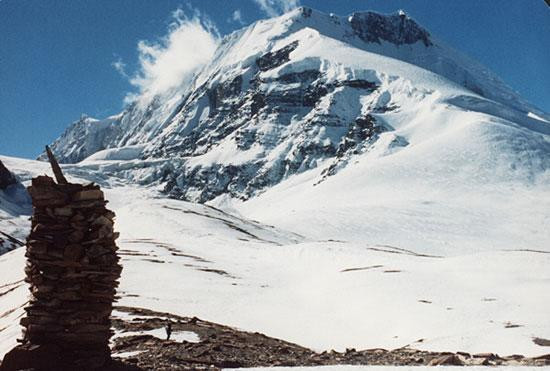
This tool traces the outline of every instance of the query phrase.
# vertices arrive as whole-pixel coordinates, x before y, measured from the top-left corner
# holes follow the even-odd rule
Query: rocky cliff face
[[[388,16],[381,15],[373,12],[355,13],[349,17],[349,22],[356,36],[368,43],[374,42],[379,44],[384,41],[397,45],[414,44],[421,41],[427,47],[433,45],[430,39],[430,34],[411,19],[402,11],[397,14]]]
[[[17,181],[14,175],[5,167],[1,161],[0,162],[0,190],[4,190],[9,186],[15,184]]]
[[[165,158],[176,156],[189,157],[188,161],[171,176],[165,190],[173,196],[204,202],[222,194],[245,199],[287,177],[316,167],[325,160],[342,158],[355,151],[359,152],[366,149],[387,128],[366,110],[361,110],[357,101],[359,97],[376,101],[380,81],[374,76],[351,73],[337,78],[331,77],[314,64],[302,70],[292,68],[275,75],[269,75],[270,71],[289,63],[289,54],[298,47],[299,41],[293,41],[279,49],[261,55],[245,70],[237,70],[238,74],[214,84],[207,82],[196,89],[186,98],[181,108],[174,117],[175,129],[162,138],[146,155]],[[389,108],[373,105],[372,109],[384,110]],[[230,158],[236,153],[240,158]]]
[[[212,60],[195,78],[192,85],[173,90],[146,102],[136,102],[119,115],[102,121],[86,118],[74,124],[52,147],[62,162],[78,162],[101,150],[110,150],[108,155],[95,154],[92,159],[122,159],[118,152],[129,146],[138,146],[133,158],[154,164],[146,182],[162,183],[166,192],[173,197],[204,203],[223,194],[242,199],[247,199],[293,175],[313,169],[321,169],[317,183],[335,174],[357,156],[373,150],[387,154],[409,145],[408,139],[394,132],[390,118],[405,114],[413,121],[419,103],[445,95],[470,95],[526,113],[531,108],[497,78],[482,67],[439,43],[423,28],[405,14],[383,15],[372,12],[355,13],[348,17],[328,15],[306,8],[299,8],[280,17],[259,22],[225,37]],[[128,176],[127,165],[121,176]]]

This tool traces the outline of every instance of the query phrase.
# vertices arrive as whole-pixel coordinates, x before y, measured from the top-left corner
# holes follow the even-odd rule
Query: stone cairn
[[[26,244],[27,264],[25,268],[26,280],[30,285],[31,297],[25,309],[26,315],[20,322],[23,327],[23,338],[19,340],[20,344],[7,354],[0,369],[5,370],[31,369],[40,370],[81,370],[108,369],[111,362],[109,340],[112,335],[110,317],[122,268],[120,264],[115,241],[118,236],[113,230],[114,213],[107,209],[103,193],[98,185],[91,184],[85,185],[68,183],[51,152],[47,149],[57,182],[47,176],[39,176],[32,179],[32,185],[28,188],[33,203],[32,229]]]

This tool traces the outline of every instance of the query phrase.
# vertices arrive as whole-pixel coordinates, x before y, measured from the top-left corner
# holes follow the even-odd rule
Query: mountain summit
[[[437,174],[444,165],[469,179],[469,170],[488,171],[488,176],[496,181],[507,179],[536,181],[547,169],[549,117],[524,101],[488,70],[442,43],[402,11],[387,16],[373,12],[358,12],[344,18],[302,7],[276,18],[259,21],[224,38],[210,63],[197,74],[191,84],[144,102],[138,100],[119,115],[101,121],[85,117],[73,124],[51,147],[63,162],[104,163],[114,175],[148,184],[162,184],[165,192],[174,197],[203,203],[224,195],[246,200],[295,175],[316,169],[309,182],[318,185],[353,163],[363,162],[411,164],[411,171],[422,161],[423,173]],[[426,157],[441,159],[435,163],[426,162]],[[392,164],[387,164],[387,172],[392,172]]]

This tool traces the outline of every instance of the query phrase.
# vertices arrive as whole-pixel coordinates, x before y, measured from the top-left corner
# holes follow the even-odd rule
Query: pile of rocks
[[[33,179],[29,190],[33,205],[32,229],[27,241],[26,281],[30,284],[31,298],[25,310],[28,315],[20,320],[23,327],[23,338],[20,345],[7,354],[2,365],[4,369],[39,368],[46,364],[51,369],[103,369],[110,361],[109,340],[112,334],[110,316],[122,267],[119,262],[115,240],[119,235],[113,231],[114,213],[106,208],[103,193],[97,185],[91,184],[85,185],[66,183],[56,183],[49,176],[40,176]]]

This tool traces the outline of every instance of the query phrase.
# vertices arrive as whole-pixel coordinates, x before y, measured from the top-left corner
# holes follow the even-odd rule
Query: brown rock
[[[95,225],[99,225],[106,226],[110,228],[112,228],[113,225],[113,221],[105,216],[102,215],[100,216],[94,220],[92,224]]]
[[[80,212],[76,212],[73,217],[70,218],[71,222],[77,222],[85,220],[85,218]]]
[[[79,293],[71,291],[65,291],[67,292],[56,293],[55,297],[62,301],[68,301],[66,300],[73,301],[77,301],[82,299],[82,297]]]
[[[55,186],[55,182],[54,181],[51,177],[43,175],[42,176],[38,176],[32,179],[32,183],[31,181],[32,186]]]
[[[51,246],[48,248],[47,255],[48,255],[52,257],[62,259],[64,255],[64,249],[62,248],[60,248],[54,245],[55,246]]]
[[[103,200],[104,196],[102,191],[98,189],[92,189],[88,190],[85,190],[77,192],[72,196],[72,200],[74,201],[78,201],[99,200]]]
[[[48,244],[44,242],[40,241],[32,240],[34,241],[29,241],[27,245],[27,251],[32,254],[39,255],[45,255],[47,252],[47,248]]]
[[[82,241],[85,235],[83,231],[79,230],[75,230],[71,232],[68,237],[68,241],[71,243],[76,243]]]
[[[56,206],[62,206],[66,204],[69,199],[68,195],[52,187],[44,188],[37,188],[36,186],[32,186],[27,188],[33,200],[33,206],[37,207]]]
[[[76,333],[87,333],[92,334],[103,333],[103,335],[108,335],[110,331],[110,323],[108,324],[86,324],[72,327],[72,331]]]
[[[482,358],[495,359],[499,358],[498,355],[491,353],[476,353],[478,354],[473,354],[473,357],[476,358]]]
[[[30,324],[34,324],[48,326],[51,324],[55,324],[54,325],[59,323],[59,318],[56,316],[43,315],[39,316],[37,315],[33,315],[33,316],[26,319],[26,323]]]
[[[448,365],[461,366],[465,365],[465,364],[459,356],[454,354],[450,354],[448,355],[444,355],[437,358],[432,359],[428,364],[430,366]]]
[[[71,208],[69,207],[63,207],[61,208],[55,208],[54,211],[54,215],[61,216],[72,216],[73,212]]]
[[[97,210],[98,211],[102,211],[102,210],[107,202],[108,201],[100,200],[87,200],[83,201],[77,201],[71,204],[72,209],[81,209],[87,211],[92,208]]]
[[[5,355],[3,362],[0,366],[0,370],[4,371],[15,370],[61,370],[59,371],[69,370],[70,368],[64,365],[64,357],[59,353],[59,349],[50,345],[33,345],[27,344],[18,346]]]
[[[75,262],[80,260],[84,254],[84,249],[82,246],[73,244],[66,247],[64,251],[64,259],[66,260]]]

